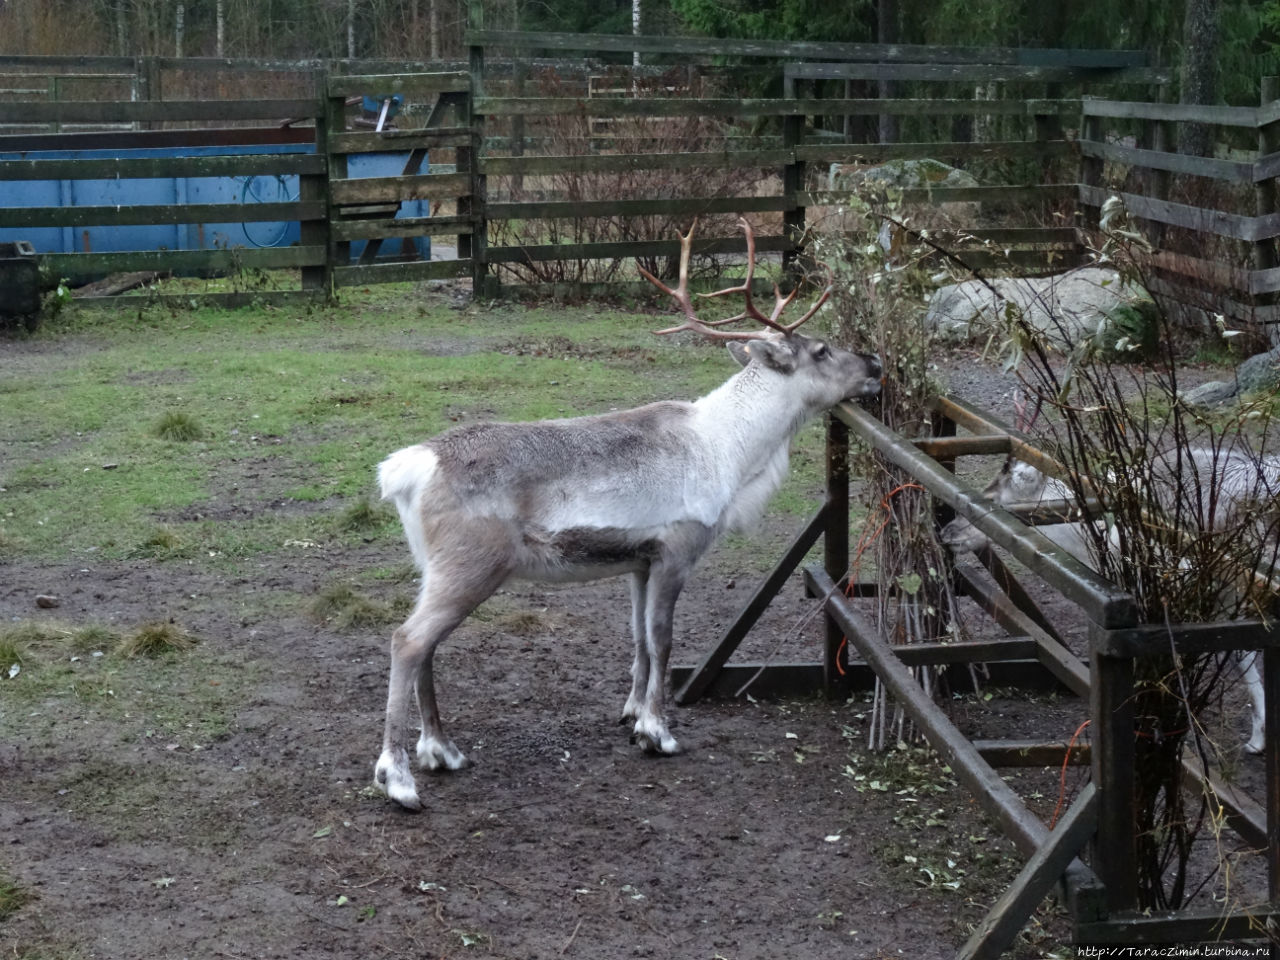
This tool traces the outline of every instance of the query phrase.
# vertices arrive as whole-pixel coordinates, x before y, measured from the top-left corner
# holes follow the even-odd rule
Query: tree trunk
[[[179,58],[184,57],[185,23],[185,5],[182,1],[176,4],[175,15],[175,28],[174,57]]]
[[[1185,104],[1213,104],[1217,98],[1217,55],[1220,0],[1186,0],[1184,16],[1184,52],[1181,70],[1181,102]],[[1178,149],[1180,153],[1198,156],[1211,156],[1213,151],[1212,128],[1207,124],[1184,123],[1180,131]]]
[[[215,5],[215,52],[217,57],[221,57],[225,56],[225,0],[216,0]]]
[[[347,21],[346,25],[347,33],[347,58],[352,59],[356,58],[355,45],[355,22],[356,0],[348,0],[347,7]]]

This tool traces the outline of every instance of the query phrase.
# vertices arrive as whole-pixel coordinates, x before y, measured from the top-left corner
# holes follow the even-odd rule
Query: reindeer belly
[[[523,531],[513,576],[518,578],[551,581],[575,581],[590,580],[645,570],[660,551],[662,542],[649,531],[637,531],[619,528],[601,528],[581,527],[554,531],[533,528]]]

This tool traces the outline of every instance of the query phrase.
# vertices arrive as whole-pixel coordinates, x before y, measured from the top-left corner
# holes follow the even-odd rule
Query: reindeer
[[[1201,518],[1206,530],[1228,530],[1250,512],[1280,497],[1280,456],[1259,457],[1243,450],[1190,448],[1180,452],[1167,451],[1157,455],[1156,475],[1166,477],[1165,489],[1177,490],[1177,471],[1188,471],[1199,479],[1191,487],[1200,495],[1195,503],[1184,507]],[[983,490],[984,497],[1003,507],[1036,506],[1054,501],[1074,501],[1075,494],[1070,485],[1011,455],[993,480]],[[1107,531],[1102,521],[1087,521],[1042,525],[1039,532],[1082,562],[1097,568],[1097,545],[1105,543],[1110,554],[1119,555],[1120,545],[1114,531]],[[1237,659],[1252,707],[1251,733],[1244,750],[1254,755],[1262,752],[1264,745],[1265,704],[1257,651],[1241,651]],[[954,552],[982,550],[990,541],[972,522],[958,517],[943,528],[939,539]],[[1275,526],[1259,518],[1254,525],[1257,536],[1274,536]],[[1024,421],[1025,408],[1016,403],[1018,429],[1028,431],[1036,416]]]
[[[800,319],[785,325],[779,319],[795,295],[775,294],[775,307],[768,317],[753,305],[750,290],[755,261],[752,228],[742,219],[749,265],[743,284],[707,296],[744,295],[746,308],[734,318],[700,322],[686,287],[694,226],[682,237],[678,287],[672,289],[642,269],[643,276],[674,299],[686,319],[658,335],[687,330],[724,343],[742,369],[716,390],[693,402],[664,401],[621,412],[529,423],[482,423],[457,427],[419,445],[393,452],[379,467],[381,496],[395,503],[422,582],[414,611],[393,634],[385,732],[374,783],[393,801],[412,811],[422,807],[407,756],[414,694],[422,722],[415,752],[420,766],[434,771],[463,769],[469,760],[444,734],[435,696],[432,663],[436,648],[462,620],[509,578],[578,581],[630,574],[634,649],[631,692],[622,711],[623,722],[634,721],[634,740],[647,753],[670,755],[681,749],[667,727],[665,687],[675,603],[695,564],[719,534],[751,523],[788,472],[789,441],[806,421],[843,400],[869,397],[880,391],[881,363],[872,355],[848,352],[795,332],[828,300],[830,285]],[[760,322],[765,330],[731,332],[720,327],[743,318]]]

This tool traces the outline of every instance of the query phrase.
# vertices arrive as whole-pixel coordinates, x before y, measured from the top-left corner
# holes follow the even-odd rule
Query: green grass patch
[[[666,325],[669,317],[593,306],[528,308],[519,304],[474,305],[459,311],[423,296],[419,287],[388,285],[330,307],[161,310],[107,313],[70,308],[34,336],[58,348],[24,353],[7,365],[0,434],[9,438],[0,555],[60,562],[90,553],[97,559],[189,560],[210,553],[215,563],[277,553],[287,543],[398,536],[394,522],[368,507],[377,465],[389,452],[458,424],[490,419],[518,421],[593,413],[668,398],[696,398],[724,381],[737,368],[722,348],[686,338],[656,338],[650,331]],[[820,454],[797,455],[798,500],[784,490],[779,509],[803,514],[821,483]],[[320,518],[278,510],[281,501],[324,505]],[[66,511],[67,501],[93,504],[93,510]]]
[[[311,603],[309,610],[312,617],[339,630],[346,630],[384,626],[404,617],[399,616],[391,604],[372,598],[348,582],[334,582],[323,588]]]
[[[182,411],[169,411],[162,415],[155,423],[152,428],[152,434],[162,440],[174,442],[188,442],[201,439],[205,436],[205,431],[198,420],[190,414]]]
[[[5,874],[0,871],[0,922],[6,921],[33,899],[34,895],[19,885]]]

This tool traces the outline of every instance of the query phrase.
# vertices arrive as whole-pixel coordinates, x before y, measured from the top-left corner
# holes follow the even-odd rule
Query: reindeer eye
[[[830,354],[829,348],[825,343],[822,344],[815,350],[813,355],[816,360],[825,360]]]

